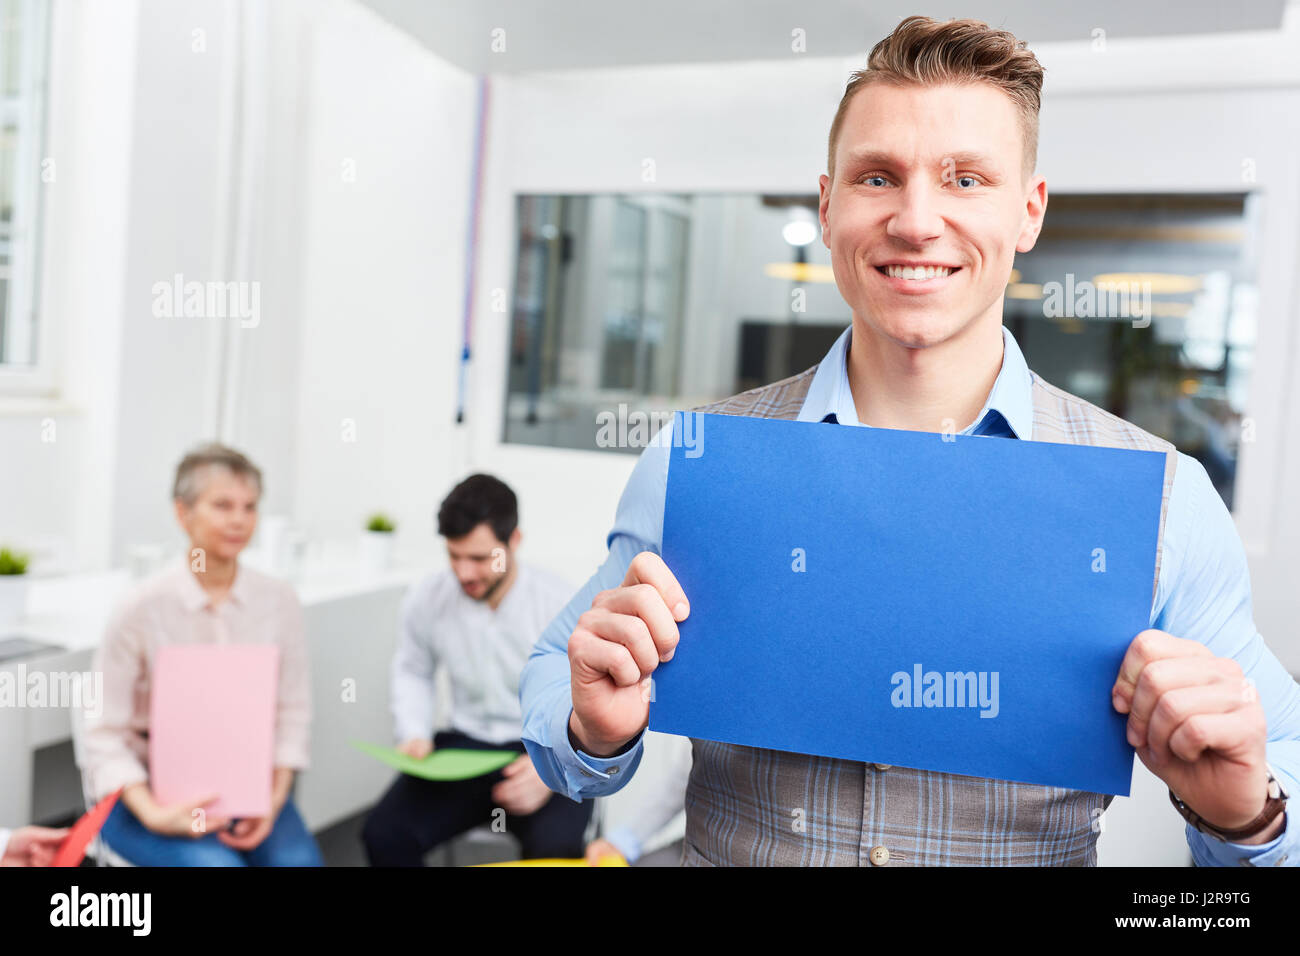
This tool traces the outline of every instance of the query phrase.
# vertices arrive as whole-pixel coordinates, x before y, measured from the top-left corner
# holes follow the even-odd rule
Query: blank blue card
[[[1134,752],[1109,695],[1127,646],[1150,623],[1165,457],[1159,452],[705,414],[678,412],[668,476],[661,554],[691,601],[677,653],[655,671],[649,726],[651,730],[756,747],[1122,795],[1129,794]]]

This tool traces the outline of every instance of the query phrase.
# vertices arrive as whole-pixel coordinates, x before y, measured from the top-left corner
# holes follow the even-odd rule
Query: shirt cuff
[[[1300,857],[1297,853],[1297,837],[1300,832],[1300,826],[1296,822],[1297,815],[1288,801],[1288,806],[1283,812],[1286,818],[1283,829],[1273,840],[1263,844],[1251,845],[1222,841],[1208,834],[1201,833],[1189,824],[1187,830],[1189,843],[1195,863],[1199,866],[1249,866],[1258,867],[1300,865]]]
[[[572,706],[567,701],[565,706],[556,708],[551,729],[552,749],[570,793],[579,793],[581,797],[609,795],[622,788],[635,772],[643,753],[644,728],[638,735],[633,745],[623,753],[607,758],[592,756],[571,746],[568,730]]]
[[[10,831],[6,829],[0,829],[0,859],[2,859],[7,849],[7,845],[10,838]]]

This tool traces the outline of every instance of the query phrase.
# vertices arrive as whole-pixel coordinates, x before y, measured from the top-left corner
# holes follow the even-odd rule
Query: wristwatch
[[[1170,800],[1178,811],[1195,829],[1225,842],[1238,842],[1262,832],[1284,809],[1289,795],[1275,775],[1271,767],[1266,764],[1267,774],[1267,798],[1264,808],[1256,818],[1241,828],[1233,829],[1223,829],[1212,825],[1204,820],[1169,789]]]

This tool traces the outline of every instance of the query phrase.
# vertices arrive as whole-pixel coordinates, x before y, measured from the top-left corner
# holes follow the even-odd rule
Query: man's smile
[[[908,295],[925,294],[942,290],[950,284],[960,272],[962,267],[936,263],[905,264],[901,263],[889,263],[875,266],[875,270],[891,290]]]

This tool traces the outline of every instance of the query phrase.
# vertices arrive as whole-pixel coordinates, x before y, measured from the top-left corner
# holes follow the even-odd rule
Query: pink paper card
[[[279,648],[271,645],[237,644],[166,645],[157,651],[153,666],[150,726],[150,785],[157,800],[164,804],[191,801],[215,793],[219,799],[205,809],[208,817],[260,817],[270,813],[279,656]]]

